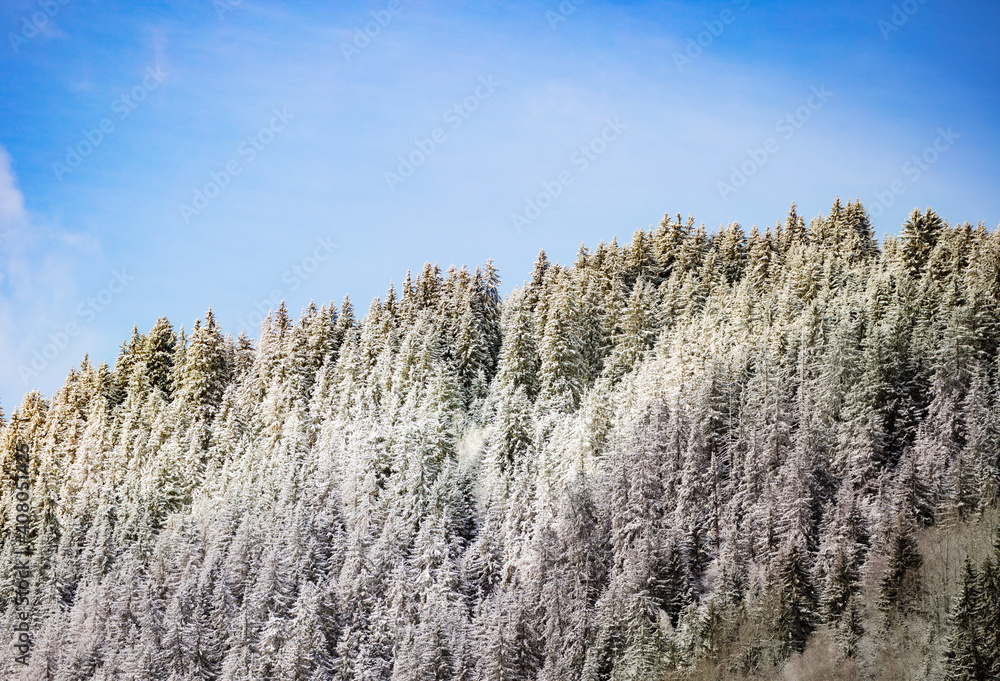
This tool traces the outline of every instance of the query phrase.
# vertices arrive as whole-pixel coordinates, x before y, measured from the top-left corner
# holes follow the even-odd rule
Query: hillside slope
[[[29,613],[34,643],[27,666],[0,655],[0,677],[44,679],[520,679],[827,678],[998,678],[1000,669],[1000,544],[993,548],[1000,477],[998,378],[1000,332],[1000,233],[969,225],[949,226],[931,211],[912,213],[900,237],[876,243],[864,207],[840,202],[808,226],[794,211],[775,230],[745,232],[736,224],[714,235],[676,216],[620,247],[614,241],[581,251],[573,266],[552,265],[541,253],[529,280],[501,301],[494,266],[443,272],[429,264],[357,319],[350,302],[307,309],[295,323],[283,306],[266,321],[257,340],[224,337],[212,314],[179,332],[165,319],[125,342],[114,368],[83,363],[49,401],[32,392],[0,428],[0,461],[6,476],[16,476],[18,445],[30,447],[30,503],[7,483],[0,492],[0,565],[9,566],[30,546],[30,607],[20,602],[16,572],[0,568],[0,630],[13,632],[21,612]],[[18,503],[30,504],[31,535],[18,533]]]

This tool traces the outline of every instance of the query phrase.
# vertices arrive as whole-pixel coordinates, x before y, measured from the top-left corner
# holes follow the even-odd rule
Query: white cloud
[[[8,239],[8,233],[13,231],[26,220],[23,195],[17,187],[17,183],[12,171],[10,157],[5,148],[0,145],[0,239]]]
[[[29,211],[15,174],[11,157],[4,147],[0,145],[0,403],[8,414],[26,391],[38,387],[49,393],[60,384],[69,367],[79,362],[80,346],[90,333],[82,333],[52,358],[46,360],[44,368],[26,378],[22,368],[28,366],[33,355],[42,349],[52,334],[64,329],[67,322],[72,321],[79,296],[78,281],[82,264],[99,260],[100,248],[95,239],[70,233]]]

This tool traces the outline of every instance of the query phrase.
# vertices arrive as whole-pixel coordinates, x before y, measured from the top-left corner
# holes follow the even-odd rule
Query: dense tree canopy
[[[1000,234],[914,210],[899,237],[877,242],[863,205],[839,201],[807,225],[793,206],[786,220],[764,230],[733,224],[713,234],[676,215],[618,247],[617,241],[582,248],[572,267],[553,263],[541,252],[528,281],[501,300],[492,262],[473,271],[428,265],[357,318],[350,300],[306,309],[296,323],[283,305],[268,317],[255,340],[224,336],[211,311],[186,332],[164,319],[125,342],[114,367],[83,362],[50,400],[32,392],[0,425],[0,566],[13,564],[17,500],[10,479],[17,444],[31,446],[31,612],[34,648],[27,668],[0,654],[0,676],[42,679],[355,679],[610,680],[763,674],[831,632],[840,662],[878,669],[886,649],[911,641],[919,673],[977,680],[1000,674],[1000,549],[952,559],[942,588],[920,538],[995,517],[1000,478],[998,383],[1000,332]],[[16,616],[13,575],[0,568],[0,628],[10,633]],[[945,616],[934,614],[934,589],[943,590]]]

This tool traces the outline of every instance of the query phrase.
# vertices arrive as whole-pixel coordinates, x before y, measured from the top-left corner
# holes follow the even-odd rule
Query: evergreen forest
[[[0,678],[33,680],[644,681],[696,679],[1000,679],[1000,230],[948,222],[930,209],[913,211],[897,235],[878,239],[863,204],[836,200],[828,213],[807,221],[795,210],[764,231],[734,223],[713,232],[675,214],[627,241],[582,245],[573,264],[550,262],[543,251],[521,284],[502,297],[500,274],[491,261],[472,269],[427,265],[361,310],[348,298],[292,313],[282,304],[251,337],[226,335],[212,312],[183,328],[164,318],[126,339],[113,366],[84,359],[51,398],[34,391],[0,415]],[[28,533],[19,530],[16,461],[22,443],[30,449]],[[29,612],[32,646],[25,659],[9,644],[21,612]],[[17,563],[28,550],[29,604],[18,604]]]

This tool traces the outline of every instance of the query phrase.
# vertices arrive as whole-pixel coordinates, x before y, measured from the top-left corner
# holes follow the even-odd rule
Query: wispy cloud
[[[6,150],[0,145],[0,238],[7,238],[11,232],[26,221],[23,196],[18,187],[11,168],[11,160]]]
[[[58,350],[59,360],[48,358],[41,370],[31,370],[29,380],[19,371],[18,366],[28,366],[33,353],[43,348],[49,335],[59,332],[72,318],[80,294],[78,282],[81,261],[99,261],[100,251],[99,243],[95,238],[70,232],[28,210],[7,149],[0,145],[0,401],[7,412],[14,407],[23,393],[37,385],[48,386],[78,360],[89,334],[84,329]]]

